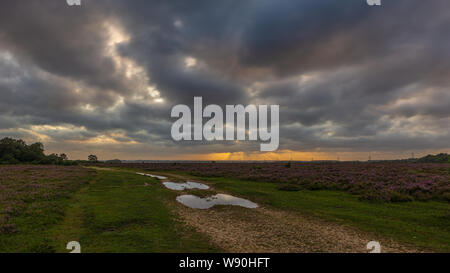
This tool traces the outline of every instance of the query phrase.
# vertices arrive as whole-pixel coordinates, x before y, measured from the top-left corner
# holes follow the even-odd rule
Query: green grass
[[[0,170],[0,184],[2,187],[0,202],[0,253],[11,252],[53,252],[52,243],[52,237],[47,232],[49,228],[62,221],[65,217],[65,212],[70,203],[70,199],[78,190],[86,185],[93,176],[94,173],[86,169],[78,167],[66,167],[23,165],[13,165],[9,166],[2,166]],[[5,231],[2,227],[6,224],[14,226],[14,231]],[[1,218],[8,221],[2,223]],[[6,212],[13,208],[13,212]]]
[[[68,206],[68,200],[59,199],[46,202],[40,202],[39,206],[36,210],[16,217],[14,223],[17,227],[17,233],[11,234],[5,234],[0,236],[0,253],[11,252],[31,252],[35,253],[48,252],[53,252],[53,248],[51,246],[52,238],[46,232],[49,226],[55,225],[64,218],[64,208]]]
[[[358,200],[357,196],[337,191],[310,191],[306,190],[298,191],[280,191],[275,183],[270,183],[236,180],[225,178],[201,178],[205,181],[209,181],[217,190],[221,189],[241,197],[247,198],[255,202],[283,210],[305,213],[349,225],[384,236],[388,236],[401,242],[407,243],[430,250],[446,252],[450,252],[450,203],[432,201],[426,202],[390,203],[375,203]]]
[[[65,220],[50,231],[54,240],[54,247],[57,252],[69,252],[65,248],[68,241],[80,241],[82,252],[215,252],[219,250],[209,244],[209,240],[201,234],[189,229],[177,221],[170,208],[169,202],[175,198],[176,194],[161,187],[159,182],[151,178],[137,175],[131,172],[121,171],[104,171],[98,170],[98,175],[88,188],[83,190],[74,197],[73,203],[68,210]],[[148,182],[149,186],[143,187],[144,183]]]

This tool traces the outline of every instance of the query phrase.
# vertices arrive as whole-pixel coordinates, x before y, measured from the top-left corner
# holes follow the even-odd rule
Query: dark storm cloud
[[[241,61],[243,65],[252,66],[259,66],[271,68],[273,73],[288,75],[315,70],[333,69],[340,66],[358,64],[366,62],[373,62],[375,58],[399,54],[405,49],[412,53],[440,56],[449,54],[441,44],[444,35],[448,33],[449,14],[445,11],[448,7],[448,3],[440,0],[434,1],[387,1],[383,4],[383,8],[375,8],[367,6],[363,1],[352,0],[348,1],[335,1],[331,0],[315,1],[293,1],[270,1],[255,17],[245,29],[241,49]],[[421,48],[423,52],[413,52]]]
[[[63,0],[43,1],[6,1],[0,11],[0,134],[23,134],[20,128],[33,131],[33,125],[42,125],[37,133],[50,136],[59,147],[66,140],[83,141],[105,134],[119,143],[134,141],[149,147],[171,147],[170,152],[214,152],[252,150],[256,145],[174,143],[170,136],[170,108],[179,103],[192,105],[194,96],[202,96],[205,104],[281,104],[281,148],[298,150],[325,149],[375,150],[398,149],[448,149],[450,110],[449,86],[450,82],[450,17],[448,0],[421,1],[417,0],[383,1],[382,7],[369,7],[364,0],[337,1],[333,0],[292,0],[164,1],[84,0],[81,7],[68,7]],[[141,71],[130,77],[123,63],[129,60]],[[158,91],[164,103],[154,103],[148,87]],[[195,65],[185,66],[187,58],[195,59]],[[67,130],[59,131],[57,126],[63,126]]]
[[[242,86],[225,71],[211,66],[213,64],[212,56],[221,54],[221,50],[230,50],[227,46],[231,46],[232,40],[238,30],[241,20],[238,15],[242,15],[242,6],[246,6],[253,1],[222,1],[215,2],[209,1],[173,1],[169,4],[156,1],[139,1],[131,5],[121,1],[119,5],[126,5],[130,12],[122,18],[122,22],[130,32],[133,38],[129,44],[121,48],[121,53],[137,60],[146,67],[151,81],[159,89],[163,90],[165,96],[173,103],[193,104],[193,96],[203,96],[205,103],[225,104],[230,103],[246,103],[247,97]],[[183,62],[186,57],[192,57],[206,63],[209,67],[198,67],[191,69],[186,69]],[[180,21],[180,27],[176,26],[175,21]]]
[[[49,0],[51,1],[8,1],[0,11],[0,43],[10,51],[24,60],[35,64],[45,70],[57,75],[69,77],[109,89],[124,89],[121,79],[115,76],[115,70],[111,59],[104,56],[104,46],[102,42],[105,38],[102,24],[105,14],[86,9],[80,12],[74,9],[69,9],[64,1]]]
[[[358,40],[365,45],[353,43],[359,39],[351,36],[339,37],[343,32],[348,32],[356,23],[365,22],[370,14],[377,11],[368,9],[362,1],[265,1],[262,6],[258,8],[253,20],[245,27],[240,55],[241,63],[250,66],[266,66],[271,68],[279,74],[290,74],[320,67],[335,65],[364,58],[369,50],[375,46],[370,46],[370,40]]]
[[[316,134],[307,144],[319,147],[333,146],[358,147],[386,147],[400,149],[418,147],[448,147],[448,119],[450,112],[448,97],[449,50],[443,50],[442,44],[449,44],[449,33],[450,17],[448,12],[437,12],[444,9],[447,4],[442,1],[417,2],[405,4],[398,0],[396,5],[385,5],[393,9],[380,13],[366,13],[366,17],[350,17],[346,20],[337,20],[330,29],[335,31],[311,32],[305,42],[294,43],[295,33],[285,50],[274,50],[278,55],[274,58],[268,54],[268,60],[256,47],[248,51],[253,57],[246,56],[247,64],[270,67],[280,80],[267,85],[258,92],[258,96],[282,105],[281,115],[285,124],[298,122],[306,126],[312,126],[329,122],[337,128],[331,128],[334,138],[325,138],[322,142]],[[439,132],[447,132],[444,136],[411,136],[398,130],[388,136],[382,136],[383,132],[392,128],[391,119],[402,117],[412,117],[421,115],[431,116],[436,123],[447,123]],[[306,140],[300,129],[292,131],[282,129],[281,136]],[[317,76],[313,79],[300,84],[298,78],[289,79],[289,76],[311,73]],[[277,44],[278,39],[266,37],[260,41],[270,41],[267,47],[270,52],[277,46],[284,47],[283,43]],[[417,98],[414,102],[399,106],[393,106],[397,100]],[[353,139],[347,142],[338,137],[374,137],[370,139]],[[310,46],[315,40],[328,46],[318,45]],[[321,22],[327,23],[327,18],[320,18]],[[326,57],[329,52],[333,52],[331,58]],[[270,32],[266,34],[259,32],[264,36],[271,36]],[[315,49],[325,49],[316,53]],[[333,40],[340,41],[334,45]],[[258,48],[264,51],[265,46]],[[252,58],[259,62],[251,62]],[[411,128],[418,124],[410,124]]]

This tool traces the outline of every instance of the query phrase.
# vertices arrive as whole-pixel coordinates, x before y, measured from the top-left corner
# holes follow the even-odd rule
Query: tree
[[[18,140],[10,138],[4,138],[0,140],[0,163],[12,164],[23,163],[38,163],[45,159],[43,144],[38,142],[30,145],[27,145],[24,141],[20,139]]]
[[[38,142],[33,144],[32,144],[27,147],[24,160],[22,161],[31,162],[38,162],[45,158],[44,151],[44,147],[42,143]]]
[[[96,155],[92,155],[92,154],[88,156],[88,160],[91,162],[98,162],[98,159]]]
[[[52,163],[58,163],[60,162],[60,158],[57,154],[53,153],[49,155],[48,154],[47,159]]]
[[[61,153],[59,156],[61,160],[65,161],[68,160],[68,156],[64,153]]]
[[[28,145],[24,141],[20,139],[7,138],[0,139],[0,164],[18,164],[22,163],[35,164],[42,164],[73,165],[77,163],[73,161],[69,161],[67,156],[65,153],[57,154],[51,154],[47,156],[44,153],[44,146],[42,143],[38,142]]]

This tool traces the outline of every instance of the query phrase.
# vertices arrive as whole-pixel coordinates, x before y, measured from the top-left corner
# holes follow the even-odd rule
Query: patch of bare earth
[[[369,241],[380,241],[382,252],[419,252],[419,250],[399,244],[391,240],[379,237],[336,223],[288,212],[261,207],[256,209],[249,209],[231,206],[220,206],[205,210],[193,209],[178,205],[177,212],[181,220],[187,225],[208,236],[212,242],[227,252],[270,252],[283,253],[292,252],[296,253],[305,252],[352,252],[368,252],[366,246]]]

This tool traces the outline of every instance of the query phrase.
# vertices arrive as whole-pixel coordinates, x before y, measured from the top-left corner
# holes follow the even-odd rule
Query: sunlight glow
[[[191,57],[187,57],[186,59],[185,57],[185,66],[188,68],[193,67],[197,65],[197,60],[195,58]]]
[[[130,85],[135,86],[137,94],[143,94],[135,96],[137,100],[148,100],[150,95],[150,102],[160,98],[160,92],[155,87],[150,85],[149,81],[150,81],[144,68],[134,61],[133,59],[125,57],[119,54],[118,47],[121,45],[129,42],[131,38],[122,28],[120,25],[107,21],[104,24],[108,37],[106,50],[106,54],[110,56],[114,62],[116,68],[118,72],[125,76],[125,78],[130,80]]]

